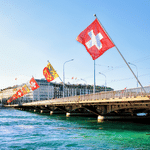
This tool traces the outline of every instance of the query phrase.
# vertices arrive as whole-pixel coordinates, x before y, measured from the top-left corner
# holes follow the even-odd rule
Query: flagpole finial
[[[93,15],[96,17],[96,14]]]

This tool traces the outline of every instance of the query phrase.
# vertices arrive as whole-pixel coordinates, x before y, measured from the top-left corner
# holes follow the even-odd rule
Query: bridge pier
[[[53,111],[50,111],[50,115],[54,114],[53,113]]]
[[[103,122],[105,118],[104,116],[98,115],[97,120],[97,122]]]
[[[50,111],[48,110],[40,110],[40,113],[48,113]]]
[[[147,119],[149,120],[150,118],[150,116],[145,116],[147,115],[143,116],[139,116],[135,115],[131,116],[133,115],[127,116],[103,116],[99,115],[97,118],[97,122],[103,122],[105,120],[137,120],[140,119],[140,120],[144,119],[142,120]]]
[[[62,111],[49,111],[50,116],[51,115],[56,114],[64,114],[64,112]]]
[[[67,112],[66,115],[66,117],[70,117],[70,113]]]

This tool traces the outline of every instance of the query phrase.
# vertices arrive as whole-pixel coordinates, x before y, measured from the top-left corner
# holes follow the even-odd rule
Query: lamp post
[[[74,60],[75,59],[70,59],[72,60],[69,60],[65,62],[64,61],[63,68],[63,98],[64,96],[64,90],[65,84],[64,86],[65,82],[65,74],[64,67],[66,63]]]
[[[129,64],[135,66],[137,71],[137,79],[138,77],[138,70],[136,65],[132,63],[128,62]],[[138,86],[138,80],[137,82],[137,88]]]
[[[98,73],[105,76],[105,93],[106,91],[106,75],[100,72]]]

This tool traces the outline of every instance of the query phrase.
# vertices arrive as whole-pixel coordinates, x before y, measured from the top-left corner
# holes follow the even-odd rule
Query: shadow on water
[[[139,131],[137,132],[143,131],[148,132],[147,135],[150,135],[149,133],[150,125],[149,119],[144,119],[146,118],[140,119],[128,119],[110,120],[106,120],[101,122],[97,122],[97,115],[96,117],[80,116],[74,116],[66,117],[66,115],[64,114],[57,114],[49,115],[49,113],[41,113],[37,112],[27,111],[28,112],[42,116],[47,117],[47,119],[51,119],[63,121],[71,123],[72,127],[76,125],[76,124],[80,125],[80,128],[87,129],[93,129],[98,130],[96,129],[103,130],[109,130],[114,131],[112,130],[118,131],[122,130],[133,131]]]

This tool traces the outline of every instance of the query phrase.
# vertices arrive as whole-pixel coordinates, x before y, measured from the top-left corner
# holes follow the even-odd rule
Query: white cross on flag
[[[22,91],[21,90],[20,88],[16,93],[18,97],[22,97],[23,95]]]
[[[39,86],[33,77],[32,77],[29,83],[30,83],[30,86],[32,90],[34,90],[38,88],[39,88]]]
[[[76,40],[85,46],[86,49],[91,56],[93,60],[97,59],[99,57],[106,51],[114,46],[113,42],[111,41],[99,23],[97,19],[95,19],[86,29],[79,34]]]

